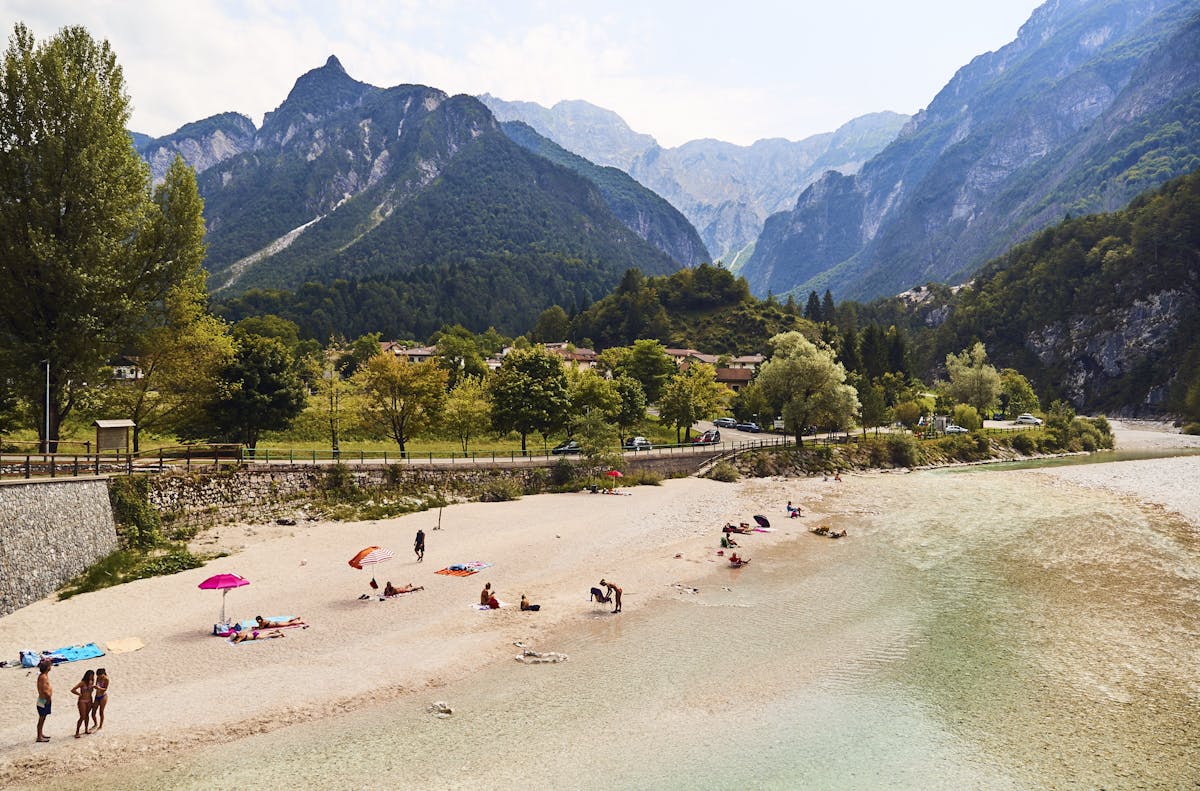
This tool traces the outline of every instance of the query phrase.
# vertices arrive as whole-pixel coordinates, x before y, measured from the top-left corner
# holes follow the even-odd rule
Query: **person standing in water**
[[[78,697],[77,704],[79,715],[76,726],[75,738],[80,738],[80,727],[84,727],[84,734],[92,733],[88,727],[88,721],[93,703],[94,681],[95,674],[93,670],[87,670],[81,680],[70,691]]]
[[[48,742],[51,738],[44,735],[43,731],[45,719],[51,712],[52,687],[49,677],[49,672],[54,664],[48,659],[42,659],[38,666],[39,672],[36,686],[38,695],[36,708],[38,713],[37,732],[36,742]]]
[[[108,698],[109,679],[104,668],[100,668],[96,671],[95,684],[95,695],[91,710],[92,730],[97,731],[103,726],[105,710]]]
[[[419,528],[416,534],[414,545],[414,552],[417,557],[417,561],[422,562],[425,550],[425,535],[423,530]]]
[[[613,613],[617,613],[621,612],[621,606],[622,589],[613,583],[609,583],[602,579],[599,584],[605,587],[608,595],[613,598],[614,608]]]

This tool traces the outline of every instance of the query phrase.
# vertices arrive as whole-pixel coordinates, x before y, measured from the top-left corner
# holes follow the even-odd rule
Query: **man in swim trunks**
[[[606,582],[603,578],[599,584],[605,587],[608,596],[613,598],[614,607],[613,614],[621,612],[621,603],[622,589],[618,586],[614,584]]]
[[[425,535],[423,529],[418,529],[415,539],[414,546],[414,551],[417,557],[418,562],[422,562],[425,550]]]
[[[51,712],[52,687],[49,677],[49,672],[53,665],[49,659],[44,659],[38,664],[39,674],[37,681],[37,712],[39,716],[37,726],[37,742],[47,742],[51,739],[43,734],[44,720]]]

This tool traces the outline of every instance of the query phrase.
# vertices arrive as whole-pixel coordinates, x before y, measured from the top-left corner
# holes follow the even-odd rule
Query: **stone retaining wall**
[[[0,617],[44,597],[117,548],[117,536],[108,495],[107,481],[102,479],[71,479],[59,481],[21,481],[0,485]]]

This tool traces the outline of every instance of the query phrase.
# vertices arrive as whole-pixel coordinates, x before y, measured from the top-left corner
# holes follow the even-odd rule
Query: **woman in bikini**
[[[96,670],[95,685],[95,694],[91,711],[93,731],[98,731],[103,725],[109,685],[109,679],[104,668],[100,668]]]
[[[80,738],[80,727],[84,727],[84,734],[92,733],[87,726],[93,702],[94,680],[95,674],[94,670],[87,670],[80,681],[71,690],[72,694],[76,694],[78,698],[77,703],[79,715],[76,726],[75,738]]]

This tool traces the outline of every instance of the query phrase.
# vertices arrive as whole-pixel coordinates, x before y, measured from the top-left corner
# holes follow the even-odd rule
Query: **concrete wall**
[[[0,485],[0,617],[44,597],[117,548],[117,537],[105,479],[71,479],[56,481],[21,481]]]

